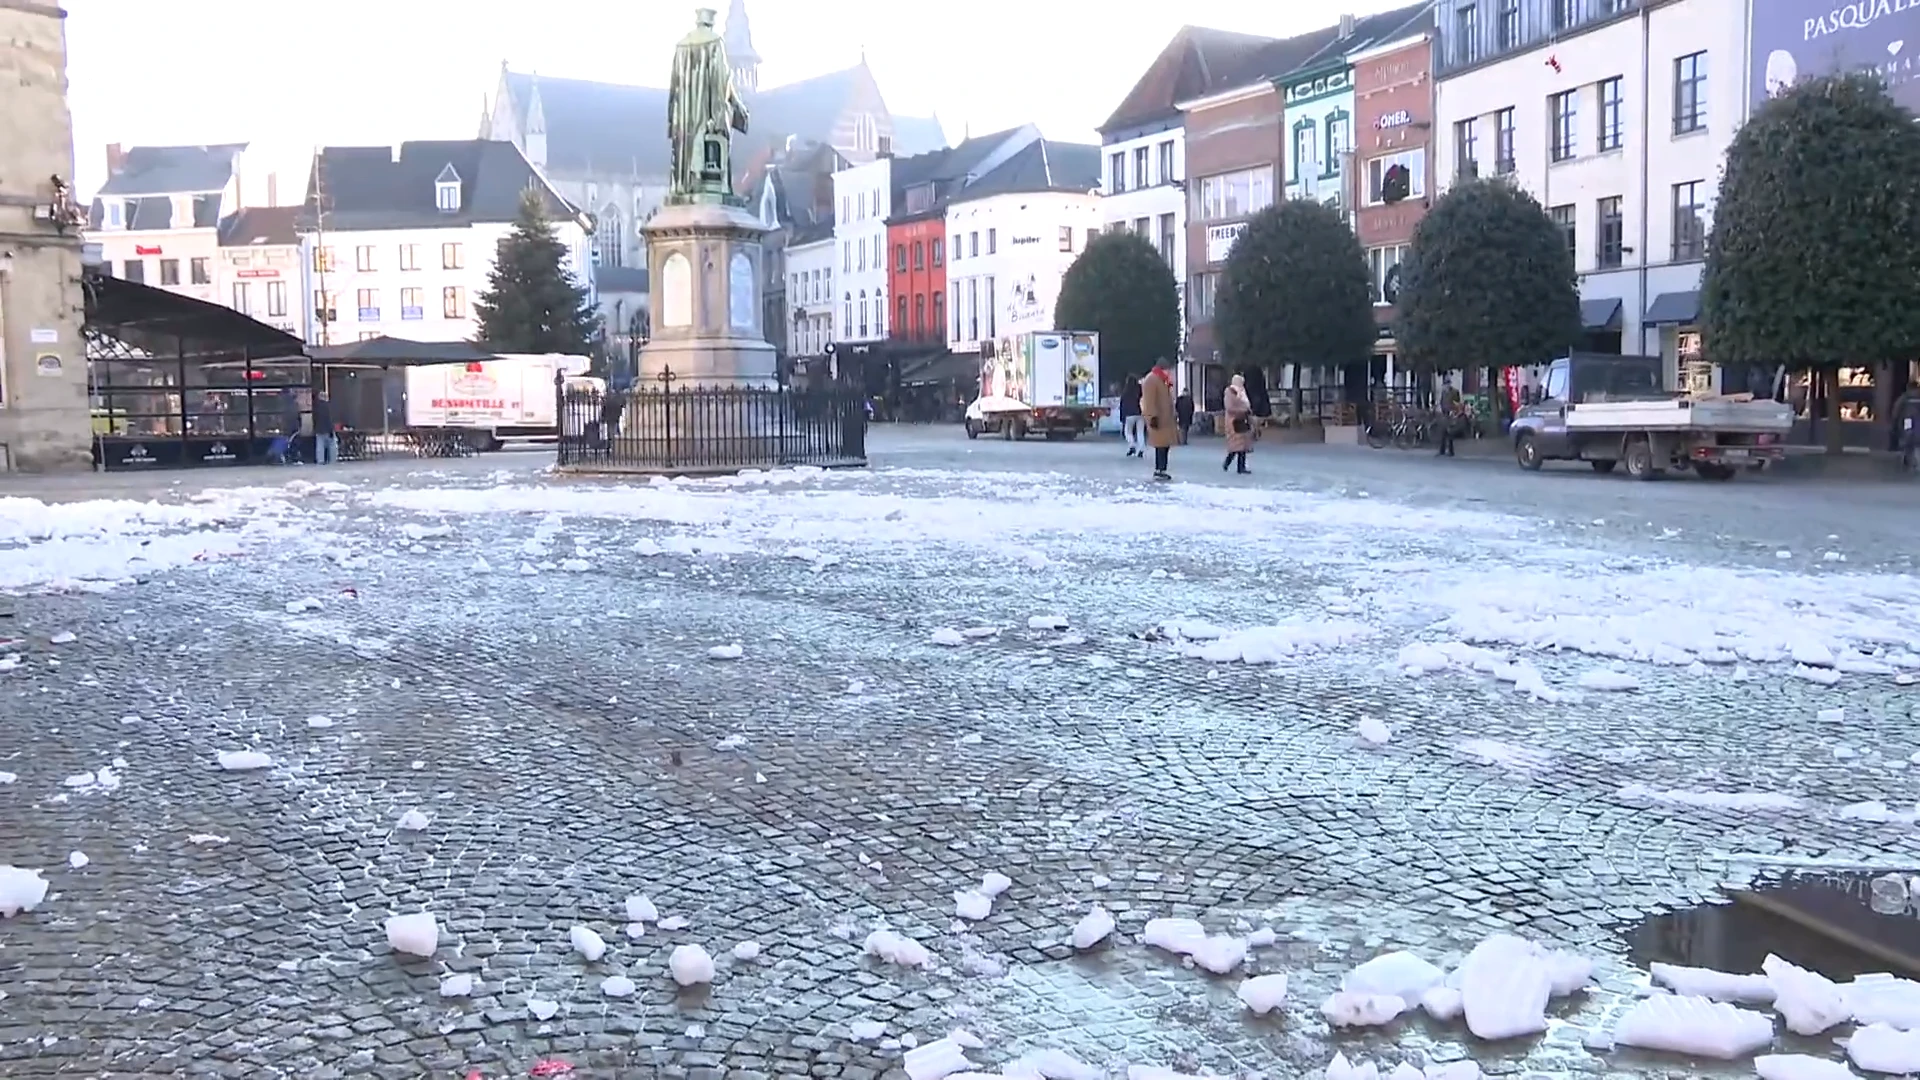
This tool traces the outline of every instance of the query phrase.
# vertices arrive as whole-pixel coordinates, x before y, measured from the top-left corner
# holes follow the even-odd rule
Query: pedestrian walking
[[[1147,441],[1153,449],[1154,479],[1169,480],[1169,451],[1178,438],[1172,377],[1162,363],[1156,363],[1155,367],[1139,381],[1141,396],[1141,411],[1145,421]]]
[[[1460,418],[1462,403],[1460,391],[1449,380],[1444,386],[1440,400],[1440,415],[1437,423],[1439,444],[1436,456],[1457,456],[1455,452],[1455,430]]]
[[[1179,432],[1179,444],[1183,446],[1188,444],[1190,431],[1195,415],[1195,404],[1191,392],[1183,390],[1174,401]]]
[[[1226,439],[1226,454],[1222,466],[1223,472],[1232,465],[1238,474],[1248,474],[1247,456],[1255,439],[1251,402],[1245,386],[1244,375],[1234,374],[1224,394],[1224,411],[1227,426]]]
[[[1898,441],[1903,469],[1910,472],[1915,471],[1918,464],[1916,458],[1920,453],[1920,387],[1909,387],[1896,403],[1893,415],[1898,428]]]
[[[1119,403],[1119,414],[1127,447],[1126,457],[1143,457],[1146,445],[1146,433],[1144,420],[1142,416],[1142,387],[1139,381],[1129,380],[1123,385]]]
[[[339,461],[339,443],[331,411],[330,395],[323,390],[315,394],[312,409],[312,417],[315,442],[315,463],[320,466]]]

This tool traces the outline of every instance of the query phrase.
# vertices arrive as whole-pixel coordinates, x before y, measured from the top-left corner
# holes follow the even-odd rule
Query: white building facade
[[[837,287],[841,296],[834,314],[833,342],[862,343],[882,340],[888,336],[888,310],[887,219],[892,213],[892,157],[883,157],[835,172],[832,177],[835,214],[833,238],[838,250]]]
[[[1679,385],[1685,363],[1699,357],[1698,294],[1717,181],[1732,134],[1744,117],[1747,5],[1741,0],[1535,0],[1512,9],[1494,0],[1440,0],[1436,9],[1435,175],[1441,188],[1463,173],[1506,176],[1537,199],[1566,233],[1578,273],[1588,348],[1667,358],[1670,384]]]
[[[307,262],[297,230],[301,206],[244,209],[221,223],[218,255],[214,270],[214,287],[218,301],[245,315],[309,342],[310,309],[306,272]]]
[[[819,356],[833,337],[835,312],[842,305],[836,304],[838,241],[831,233],[809,241],[789,243],[786,249],[787,295],[796,315],[790,352],[797,356]]]
[[[109,176],[90,206],[86,239],[99,245],[101,257],[113,275],[204,301],[224,304],[215,282],[220,222],[241,209],[241,163],[247,144],[227,144],[206,146],[107,147]]]
[[[511,232],[522,192],[534,185],[545,194],[554,231],[566,250],[564,266],[577,282],[592,287],[591,219],[561,199],[510,142],[476,141],[407,143],[398,148],[325,148],[321,153],[319,174],[330,205],[323,214],[310,200],[303,223],[302,256],[308,277],[311,342],[337,345],[384,336],[427,342],[466,341],[479,332],[472,304],[486,293],[499,242]]]
[[[1052,330],[1062,277],[1103,223],[1102,200],[1089,190],[1018,192],[959,198],[949,205],[946,216],[948,240],[948,348],[955,353],[978,353],[982,342],[1001,340],[1024,332]]]
[[[1176,116],[1137,130],[1122,131],[1120,139],[1102,145],[1101,214],[1103,227],[1109,231],[1129,230],[1154,244],[1173,272],[1176,282],[1185,283],[1187,270],[1186,245],[1187,212],[1184,116]]]

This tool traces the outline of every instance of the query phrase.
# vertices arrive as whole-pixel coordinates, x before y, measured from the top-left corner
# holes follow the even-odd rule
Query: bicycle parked
[[[1438,434],[1438,424],[1443,422],[1428,410],[1399,409],[1388,415],[1376,415],[1366,430],[1366,441],[1370,448],[1381,449],[1390,444],[1402,450],[1429,447]]]

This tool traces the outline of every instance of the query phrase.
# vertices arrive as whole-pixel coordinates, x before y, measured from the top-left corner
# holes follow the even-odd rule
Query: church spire
[[[724,42],[736,87],[743,93],[757,91],[759,84],[758,71],[761,58],[753,46],[750,25],[745,6],[745,0],[731,0],[724,30]]]

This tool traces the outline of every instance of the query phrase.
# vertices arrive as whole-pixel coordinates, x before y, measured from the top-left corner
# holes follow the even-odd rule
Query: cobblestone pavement
[[[585,1076],[898,1076],[903,1046],[964,1026],[986,1040],[982,1064],[1054,1047],[1106,1068],[1128,1063],[1226,1075],[1305,1076],[1339,1047],[1388,1060],[1477,1056],[1493,1071],[1553,1075],[1695,1075],[1685,1064],[1587,1050],[1641,980],[1625,962],[1620,927],[1748,879],[1773,859],[1889,861],[1916,839],[1912,821],[1861,822],[1839,809],[1868,799],[1910,803],[1915,691],[1884,674],[1848,674],[1832,688],[1790,676],[1786,657],[1730,666],[1609,660],[1567,646],[1575,614],[1678,624],[1779,638],[1783,628],[1889,655],[1914,646],[1916,510],[1885,487],[1624,482],[1356,452],[1261,447],[1249,480],[1220,477],[1207,445],[1175,453],[1176,484],[1151,487],[1113,443],[1004,445],[940,429],[876,434],[874,470],[730,484],[635,485],[544,476],[534,455],[365,471],[233,473],[224,493],[263,521],[239,556],[210,558],[106,592],[0,597],[26,661],[0,679],[1,863],[45,868],[53,892],[38,909],[0,924],[0,1076],[525,1076],[538,1058],[563,1057]],[[1565,1004],[1546,1038],[1490,1048],[1421,1018],[1363,1035],[1331,1036],[1317,1006],[1351,964],[1393,946],[1449,961],[1489,931],[1514,928],[1594,955],[1601,988]],[[1540,700],[1471,670],[1405,677],[1390,664],[1409,641],[1451,641],[1500,618],[1560,635],[1508,642],[1559,689],[1609,662],[1642,680],[1638,692]],[[1192,915],[1217,930],[1273,926],[1280,944],[1253,952],[1249,970],[1293,975],[1285,1017],[1248,1018],[1233,988],[1137,943],[1144,919]],[[1274,666],[1208,661],[1137,633],[1174,618],[1320,629]],[[425,908],[439,915],[443,942],[433,960],[399,960],[383,939],[385,916]],[[913,935],[935,953],[925,972],[863,958],[860,940],[879,924]],[[683,942],[720,958],[711,989],[676,993],[665,960]],[[994,871],[1014,881],[984,922],[956,923],[953,896]],[[1689,805],[1685,791],[1775,791],[1802,801],[1779,812]],[[1113,942],[1076,957],[1066,933],[1096,901],[1120,920]],[[623,932],[632,892],[685,926]],[[216,753],[246,747],[273,755],[265,772],[221,772]],[[588,964],[567,943],[576,923],[606,935],[608,955]],[[932,632],[974,625],[1001,632],[945,648]],[[1395,728],[1385,747],[1357,743],[1362,715]],[[439,996],[447,973],[474,975],[472,998]],[[600,993],[613,973],[639,984],[628,1000]],[[1029,617],[1058,613],[1073,630],[1029,629]],[[394,827],[413,808],[432,816],[423,832]],[[880,1040],[855,1041],[856,1021],[884,1024]],[[558,1003],[549,1021],[529,1015],[530,998]],[[738,642],[739,660],[711,660],[709,647]]]

